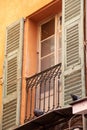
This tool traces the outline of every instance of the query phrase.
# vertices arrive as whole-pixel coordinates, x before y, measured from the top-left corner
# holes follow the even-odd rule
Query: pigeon
[[[35,109],[34,111],[34,115],[37,117],[38,117],[44,114],[44,112],[43,111],[39,109]]]
[[[71,94],[72,100],[73,101],[75,101],[79,99],[79,96],[75,95],[76,94]]]

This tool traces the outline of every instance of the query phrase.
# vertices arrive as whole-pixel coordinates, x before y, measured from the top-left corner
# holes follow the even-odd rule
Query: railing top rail
[[[45,70],[35,74],[33,76],[27,77],[26,76],[26,81],[31,79],[37,76],[43,74],[41,73],[46,73],[46,72],[51,70],[52,69],[57,67],[58,65],[61,69],[61,63],[57,64],[56,65],[49,68]]]

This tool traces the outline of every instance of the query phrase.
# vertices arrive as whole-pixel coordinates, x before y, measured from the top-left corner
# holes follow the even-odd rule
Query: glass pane
[[[50,21],[46,23],[41,26],[41,40],[45,39],[50,36],[54,34],[55,30],[55,19],[51,19]]]
[[[52,55],[46,57],[42,59],[41,60],[41,71],[42,71],[54,65],[54,54],[50,54]]]
[[[50,38],[51,39],[45,40],[45,41],[41,43],[41,57],[45,56],[49,54],[54,51],[54,36]]]

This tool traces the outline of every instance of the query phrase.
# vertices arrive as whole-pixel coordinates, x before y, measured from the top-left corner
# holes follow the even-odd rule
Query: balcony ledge
[[[50,126],[55,124],[55,123],[59,124],[65,122],[67,120],[68,120],[73,116],[72,111],[72,107],[70,106],[71,107],[60,108],[54,109],[56,110],[48,111],[50,112],[43,114],[45,115],[42,115],[29,121],[23,125],[20,126],[14,129],[15,130],[27,130],[32,129],[33,130],[38,128],[39,127],[45,128],[44,127],[48,128]]]
[[[73,114],[87,114],[87,97],[86,97],[82,99],[80,99],[75,101],[70,104],[72,107]]]

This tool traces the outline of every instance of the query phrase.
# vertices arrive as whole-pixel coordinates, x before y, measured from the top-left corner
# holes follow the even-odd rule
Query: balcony
[[[26,106],[25,117],[25,121],[28,121],[34,119],[35,115],[34,117],[34,110],[37,108],[41,110],[45,113],[47,113],[59,107],[60,107],[60,82],[61,68],[61,64],[62,63],[58,64],[46,70],[36,74],[31,77],[27,78],[26,79]]]

